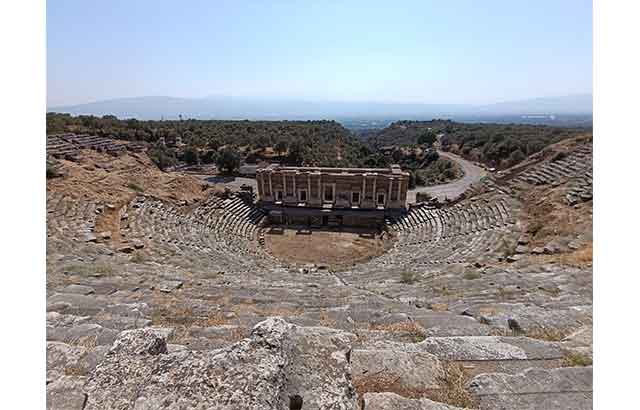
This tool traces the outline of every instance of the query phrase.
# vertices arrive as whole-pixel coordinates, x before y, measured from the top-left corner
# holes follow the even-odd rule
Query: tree
[[[444,170],[443,175],[447,180],[455,178],[456,174],[455,169],[454,171],[453,167],[448,167]]]
[[[208,148],[212,150],[216,151],[219,149],[221,145],[220,141],[216,138],[210,138],[208,142]]]
[[[255,147],[261,149],[265,148],[270,145],[271,141],[267,135],[261,134],[256,139],[255,143]]]
[[[217,151],[211,150],[207,150],[201,157],[201,161],[205,164],[209,164],[214,163],[217,157]]]
[[[427,131],[420,135],[417,140],[417,143],[421,145],[425,145],[429,147],[431,147],[433,144],[437,139],[436,134],[430,130],[427,130]]]
[[[404,155],[401,149],[399,148],[397,148],[392,152],[391,156],[394,162],[397,163],[398,163],[403,159]]]
[[[376,154],[372,154],[365,158],[364,163],[365,167],[378,168],[384,168],[388,166],[389,165],[389,161],[383,155],[379,153],[374,153]]]
[[[425,186],[426,184],[426,180],[421,172],[415,172],[415,185],[418,186]]]
[[[416,175],[414,171],[412,170],[409,171],[409,176],[408,189],[415,189],[416,187]]]
[[[239,168],[241,160],[239,155],[236,151],[229,148],[224,148],[219,154],[216,160],[216,164],[219,170],[223,172],[232,173],[235,169]]]
[[[288,145],[286,141],[282,140],[280,140],[275,146],[275,151],[281,154],[282,153],[286,152],[288,148]]]
[[[297,165],[301,165],[304,159],[304,148],[302,144],[298,141],[294,141],[289,147],[288,160],[292,163]]]
[[[191,146],[190,146],[185,149],[184,154],[184,160],[187,164],[192,165],[196,164],[199,162],[199,158],[198,151],[195,147]]]
[[[438,160],[439,159],[439,155],[437,151],[432,149],[431,149],[426,153],[425,158],[426,166]]]
[[[509,158],[509,162],[513,165],[518,163],[522,161],[526,158],[525,154],[519,149],[516,149],[516,150],[512,152]]]
[[[148,155],[151,160],[158,166],[160,170],[164,170],[168,167],[175,165],[176,161],[175,157],[172,152],[162,147],[156,147],[148,151]]]

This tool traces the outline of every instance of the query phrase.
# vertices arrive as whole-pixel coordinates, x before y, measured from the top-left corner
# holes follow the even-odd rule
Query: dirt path
[[[276,229],[272,232],[265,231],[265,246],[269,253],[287,263],[300,264],[305,264],[309,263],[327,265],[334,268],[351,265],[358,262],[363,262],[384,253],[390,243],[379,238],[369,230],[352,228],[348,230],[340,230],[332,231],[317,229],[299,231],[294,228],[290,227],[283,230]]]
[[[445,184],[427,187],[420,187],[413,190],[409,190],[407,194],[407,203],[416,203],[416,193],[421,192],[426,192],[432,196],[442,200],[445,198],[453,199],[464,192],[474,183],[480,180],[484,176],[488,173],[482,168],[454,154],[446,152],[438,151],[440,155],[458,163],[461,167],[464,173],[463,177],[453,182]]]

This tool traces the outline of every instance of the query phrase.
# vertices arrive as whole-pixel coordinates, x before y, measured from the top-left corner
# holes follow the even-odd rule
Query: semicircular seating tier
[[[121,230],[128,239],[150,243],[145,248],[151,255],[161,261],[169,262],[173,259],[197,259],[203,263],[217,265],[219,270],[242,270],[272,267],[275,261],[258,246],[259,226],[264,217],[264,212],[239,198],[223,199],[212,197],[193,210],[188,210],[157,199],[142,196],[133,200],[126,208],[126,218],[121,219]]]
[[[410,265],[414,267],[425,267],[443,264],[468,262],[491,257],[500,254],[504,238],[517,235],[515,214],[519,211],[517,201],[505,195],[485,195],[461,202],[447,208],[414,207],[404,215],[398,218],[389,218],[387,222],[390,230],[396,233],[398,239],[391,250],[381,257],[375,260],[375,264],[392,265]]]

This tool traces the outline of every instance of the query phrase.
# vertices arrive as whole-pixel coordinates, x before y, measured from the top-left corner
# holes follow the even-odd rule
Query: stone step
[[[481,408],[489,410],[507,409],[536,410],[541,409],[578,410],[591,409],[593,397],[593,372],[592,367],[575,367],[569,368],[549,369],[532,368],[514,375],[500,373],[482,374],[475,377],[469,384],[469,389],[479,400]]]

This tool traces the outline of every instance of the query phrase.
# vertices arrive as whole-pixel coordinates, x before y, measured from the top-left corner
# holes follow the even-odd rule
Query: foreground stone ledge
[[[417,399],[411,399],[403,397],[394,393],[366,393],[364,396],[364,408],[367,410],[463,410],[462,408],[448,405],[443,403],[439,403],[425,398]]]
[[[332,409],[353,410],[357,408],[356,394],[351,381],[350,357],[351,345],[356,335],[337,330],[319,327],[299,327],[288,323],[277,317],[261,321],[253,329],[249,337],[227,348],[203,352],[167,348],[166,333],[159,329],[147,328],[121,332],[104,359],[96,368],[83,388],[87,396],[85,409],[228,409],[276,409],[293,408],[301,402],[305,409]]]
[[[468,387],[472,394],[479,398],[481,408],[490,410],[507,409],[537,410],[550,409],[584,410],[592,408],[593,374],[592,367],[571,367],[554,369],[550,370],[535,368],[528,369],[521,373],[510,375],[501,373],[481,374],[471,380]]]

